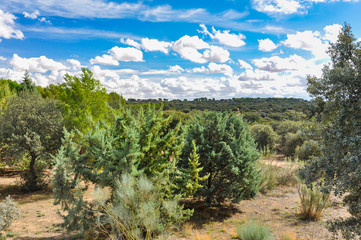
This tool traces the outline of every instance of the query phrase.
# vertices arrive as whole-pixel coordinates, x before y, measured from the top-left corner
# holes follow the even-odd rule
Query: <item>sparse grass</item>
[[[297,163],[293,162],[288,162],[283,166],[282,167],[275,165],[272,161],[268,163],[260,163],[261,172],[262,174],[262,180],[260,186],[260,190],[262,193],[266,193],[278,186],[280,185],[287,186],[294,186],[297,182],[296,178],[295,178],[297,171],[299,167]]]
[[[252,221],[248,221],[244,224],[238,227],[237,230],[238,236],[240,240],[269,240],[273,239],[270,228],[267,226],[261,223],[251,220]]]
[[[212,238],[207,234],[200,234],[197,230],[196,233],[196,237],[192,239],[197,240],[212,240]]]
[[[280,238],[277,239],[279,240],[297,240],[297,237],[295,233],[293,232],[286,232],[282,234]]]
[[[183,224],[182,228],[182,232],[184,237],[191,236],[193,233],[194,224],[192,223],[187,222]]]
[[[330,194],[321,192],[319,188],[316,184],[314,184],[310,187],[302,183],[299,183],[298,187],[298,191],[301,205],[300,214],[303,219],[314,220],[319,220],[325,208],[329,207],[330,203],[329,199],[329,195]]]

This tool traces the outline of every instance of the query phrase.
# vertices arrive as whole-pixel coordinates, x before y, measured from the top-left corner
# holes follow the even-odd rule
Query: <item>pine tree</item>
[[[84,193],[91,183],[103,188],[109,188],[111,192],[109,202],[113,201],[116,197],[118,183],[124,174],[130,174],[136,178],[144,176],[150,179],[160,191],[161,198],[171,200],[176,197],[175,191],[176,187],[174,181],[175,167],[183,145],[183,138],[180,124],[174,130],[168,126],[172,121],[172,116],[164,118],[162,110],[158,110],[153,106],[148,105],[137,109],[123,109],[122,113],[111,125],[103,122],[98,123],[85,133],[78,131],[66,132],[62,146],[54,159],[56,163],[53,183],[54,189],[55,204],[61,204],[64,214],[64,226],[69,230],[78,230],[85,231],[93,227],[96,219],[94,215],[97,211],[92,204],[84,200]]]
[[[185,168],[188,164],[188,158],[193,149],[193,139],[197,145],[200,163],[203,168],[201,172],[202,176],[210,175],[207,179],[199,182],[205,187],[199,189],[194,196],[205,197],[208,204],[218,204],[227,199],[237,202],[243,199],[249,198],[254,196],[258,190],[260,175],[256,165],[259,155],[257,149],[248,126],[244,123],[241,117],[234,114],[227,113],[205,112],[195,116],[187,125],[186,138],[185,146],[182,153],[181,159],[178,165],[181,168]]]
[[[20,91],[30,92],[34,93],[38,93],[38,92],[37,88],[35,84],[30,77],[30,76],[28,72],[29,71],[25,71],[23,79],[23,83],[22,81]]]

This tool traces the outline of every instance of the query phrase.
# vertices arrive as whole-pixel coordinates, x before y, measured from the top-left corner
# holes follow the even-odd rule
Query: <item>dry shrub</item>
[[[192,239],[197,240],[212,240],[212,238],[207,234],[200,234],[197,230],[196,233],[196,237]]]
[[[319,187],[315,184],[312,184],[309,188],[306,184],[300,183],[299,183],[298,187],[298,191],[301,205],[300,214],[303,219],[315,220],[319,220],[321,216],[324,209],[328,207],[330,203],[329,198],[329,194],[327,193],[321,192]]]

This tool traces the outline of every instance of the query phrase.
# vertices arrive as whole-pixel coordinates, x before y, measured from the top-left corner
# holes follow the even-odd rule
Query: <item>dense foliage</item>
[[[349,25],[345,24],[338,38],[337,42],[331,45],[328,52],[332,60],[331,64],[324,66],[322,78],[308,77],[308,91],[313,96],[319,111],[316,117],[323,126],[322,133],[321,156],[312,160],[306,167],[302,175],[310,181],[322,177],[327,187],[331,188],[336,194],[343,197],[343,201],[347,205],[351,216],[345,219],[341,219],[335,222],[331,226],[331,230],[335,232],[341,232],[346,239],[361,239],[361,193],[360,189],[361,177],[361,76],[361,43],[356,41]]]
[[[206,199],[209,204],[217,204],[227,199],[237,202],[254,196],[258,190],[260,175],[256,165],[259,155],[250,131],[246,123],[244,123],[241,117],[235,114],[211,112],[205,112],[196,116],[190,120],[187,126],[186,141],[182,156],[182,160],[180,162],[180,166],[184,167],[193,148],[192,142],[195,141],[200,163],[203,168],[200,172],[202,176],[209,175],[208,179],[200,182],[204,187],[198,190],[195,195]]]
[[[62,135],[62,116],[60,112],[56,107],[56,103],[51,100],[45,100],[35,93],[23,92],[12,99],[3,115],[0,116],[0,133],[1,141],[9,146],[10,153],[19,157],[25,155],[29,157],[30,161],[27,173],[23,176],[26,180],[25,189],[30,191],[35,190],[41,187],[41,169],[38,169],[36,164],[41,160],[47,162],[50,160],[50,154],[54,154],[60,146]]]
[[[135,110],[124,109],[121,116],[117,117],[113,124],[99,123],[85,133],[79,132],[66,133],[62,146],[55,158],[56,164],[53,184],[54,188],[55,204],[61,204],[64,214],[64,226],[69,230],[80,230],[84,232],[95,227],[97,217],[102,216],[106,213],[84,199],[84,195],[90,184],[94,184],[101,188],[110,188],[110,195],[107,201],[115,206],[120,206],[116,199],[119,199],[119,183],[125,174],[131,174],[138,181],[143,176],[149,179],[153,184],[158,195],[153,196],[158,198],[158,204],[169,201],[173,203],[181,196],[175,193],[179,188],[176,184],[177,176],[183,176],[177,173],[175,166],[183,145],[183,140],[180,130],[180,125],[173,129],[168,127],[172,120],[172,116],[165,118],[161,110],[156,110],[154,106]],[[176,205],[179,219],[189,215],[189,211],[182,210],[182,206]]]

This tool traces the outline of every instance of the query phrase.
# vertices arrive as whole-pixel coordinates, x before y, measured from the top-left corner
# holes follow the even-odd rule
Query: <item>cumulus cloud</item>
[[[24,58],[20,57],[16,54],[13,54],[13,56],[9,63],[12,66],[17,70],[33,72],[45,73],[49,71],[57,71],[65,69],[67,69],[67,67],[61,63],[48,58],[44,56],[41,56],[37,58]]]
[[[307,64],[307,61],[303,58],[295,54],[287,58],[282,58],[278,56],[273,56],[269,58],[265,58],[255,59],[253,61],[254,64],[258,69],[270,72],[279,72],[290,71],[294,71],[299,69]]]
[[[16,30],[15,27],[15,21],[13,21],[17,18],[12,14],[7,12],[3,12],[0,8],[0,38],[11,39],[12,38],[19,39],[23,39],[24,37],[23,33],[19,30]]]
[[[164,53],[167,54],[169,53],[169,49],[172,45],[172,42],[160,41],[156,39],[143,38],[141,39],[141,43],[139,43],[134,40],[128,38],[126,39],[122,38],[120,41],[124,44],[127,45],[132,46],[138,49],[143,49],[146,51],[159,51]]]
[[[253,67],[248,63],[243,60],[241,60],[239,59],[238,61],[240,65],[241,69],[253,69]]]
[[[67,62],[71,64],[71,69],[74,70],[78,70],[82,68],[80,67],[82,67],[80,62],[78,60],[72,59],[67,59]]]
[[[213,73],[222,73],[227,76],[230,77],[233,75],[233,70],[229,65],[225,64],[219,64],[212,62],[208,64],[208,67],[204,67],[204,66],[197,68],[190,69],[189,72],[198,73],[204,73],[208,74]]]
[[[294,34],[287,34],[287,39],[281,42],[284,46],[297,49],[301,49],[306,50],[312,52],[313,55],[318,58],[327,58],[328,56],[326,52],[328,48],[328,44],[323,42],[321,39],[321,34],[317,31],[310,31],[298,32],[298,31]]]
[[[178,74],[184,71],[184,69],[178,65],[173,65],[175,66],[170,66],[169,69],[165,70],[156,70],[152,69],[141,73],[143,75],[165,75]]]
[[[169,49],[172,45],[171,43],[163,41],[160,41],[156,39],[142,38],[141,42],[142,46],[143,49],[147,51],[160,51],[168,55]]]
[[[30,13],[24,11],[23,14],[25,18],[36,19],[39,17],[37,16],[41,13],[37,10],[34,11],[34,12],[30,14]]]
[[[323,37],[323,39],[331,42],[334,43],[337,41],[338,37],[339,34],[342,28],[342,26],[338,24],[332,24],[334,25],[329,25],[323,28],[325,33]]]
[[[266,52],[270,52],[276,49],[277,47],[274,43],[273,41],[268,38],[266,39],[264,39],[258,40],[259,46],[258,44],[258,49],[261,51]]]
[[[110,65],[114,66],[118,66],[119,64],[118,60],[114,59],[112,55],[109,55],[105,54],[101,56],[96,56],[95,58],[91,59],[90,58],[90,63],[93,64]]]
[[[209,61],[214,62],[225,62],[229,60],[230,55],[228,51],[220,47],[211,45],[211,46],[207,43],[200,39],[196,36],[191,37],[186,35],[181,38],[175,42],[172,49],[179,54],[182,58],[198,63],[205,63]],[[199,52],[200,49],[206,49],[203,53]]]
[[[219,30],[216,30],[213,26],[212,29],[212,33],[209,32],[207,28],[204,24],[200,24],[200,26],[202,29],[203,30],[198,30],[198,32],[202,33],[211,37],[211,39],[214,39],[218,41],[218,42],[227,46],[234,47],[240,47],[245,45],[246,43],[242,40],[246,38],[244,35],[239,33],[238,35],[233,33],[231,35],[230,30],[224,30],[223,32]]]
[[[0,61],[6,61],[6,58],[2,56],[0,56]]]
[[[105,54],[101,56],[96,56],[95,58],[91,59],[90,58],[90,63],[93,64],[109,65],[118,66],[120,61],[131,62],[129,61],[142,62],[143,60],[143,52],[138,49],[129,47],[125,48],[122,48],[115,46],[108,51],[109,54]]]

